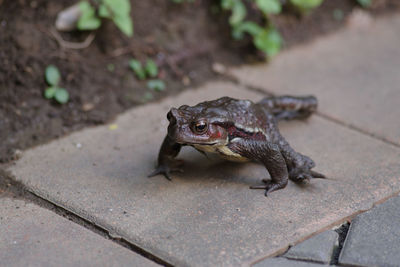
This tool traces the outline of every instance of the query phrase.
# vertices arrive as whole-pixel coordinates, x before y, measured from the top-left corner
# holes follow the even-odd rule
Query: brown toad
[[[252,186],[253,189],[265,189],[265,195],[272,191],[284,188],[287,184],[289,179],[296,182],[300,182],[314,178],[324,178],[323,174],[310,170],[316,165],[310,158],[294,151],[280,133],[277,126],[277,121],[282,120],[305,118],[311,115],[317,109],[317,99],[312,96],[299,97],[287,96],[265,98],[256,104],[248,100],[239,100],[228,97],[223,97],[216,100],[203,102],[193,106],[184,105],[178,108],[173,108],[166,114],[169,121],[168,132],[161,146],[158,158],[158,167],[150,176],[161,174],[170,180],[170,171],[179,170],[180,161],[174,159],[178,154],[182,146],[187,145],[192,146],[201,152],[207,152],[216,153],[226,159],[234,161],[247,161],[252,160],[262,162],[271,176],[271,180],[261,180],[265,183],[261,186]]]

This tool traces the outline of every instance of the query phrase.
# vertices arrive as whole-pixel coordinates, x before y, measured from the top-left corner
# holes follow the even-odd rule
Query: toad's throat
[[[211,153],[215,153],[222,157],[223,158],[232,161],[234,161],[245,162],[250,160],[246,158],[239,154],[234,152],[225,144],[206,145],[198,144],[191,145],[201,151]]]

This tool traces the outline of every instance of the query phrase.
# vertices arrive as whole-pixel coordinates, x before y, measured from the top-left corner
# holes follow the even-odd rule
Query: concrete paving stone
[[[314,267],[327,266],[329,265],[325,265],[316,263],[302,261],[298,261],[286,259],[284,258],[279,257],[275,258],[269,258],[262,261],[253,265],[253,267]]]
[[[322,263],[330,263],[331,259],[334,248],[338,245],[338,235],[335,231],[331,230],[326,231],[321,233],[304,241],[289,249],[289,251],[282,256],[291,259],[297,259],[317,262]]]
[[[263,64],[232,69],[231,73],[243,83],[277,94],[315,94],[319,100],[319,110],[322,114],[395,143],[400,144],[400,91],[399,87],[400,81],[400,15],[375,20],[367,27],[348,27],[333,34],[319,39],[311,43],[290,49],[280,54],[269,64]]]
[[[248,185],[261,184],[260,178],[268,177],[264,167],[254,163],[241,164],[208,159],[190,147],[185,147],[178,158],[185,159],[185,172],[174,174],[172,183],[161,176],[147,178],[148,174],[154,169],[159,148],[166,132],[167,123],[166,114],[170,107],[194,103],[227,95],[234,97],[258,100],[263,96],[226,82],[216,82],[155,103],[136,108],[121,115],[114,123],[117,127],[102,126],[88,129],[24,152],[24,156],[8,169],[20,181],[37,194],[81,216],[175,265],[207,266],[224,265],[245,265],[284,252],[289,245],[294,245],[314,234],[337,224],[356,212],[369,209],[374,203],[399,191],[400,149],[343,127],[315,116],[305,122],[297,121],[281,124],[282,131],[294,148],[316,160],[317,170],[327,175],[331,179],[317,179],[307,186],[300,186],[290,182],[285,189],[272,193],[267,199],[262,190],[250,190]]]
[[[339,263],[348,266],[375,266],[390,267],[400,266],[400,197],[395,197],[365,213],[358,216],[354,219],[350,225],[349,231],[339,258]]]
[[[158,265],[141,256],[94,233],[48,210],[33,204],[22,201],[4,197],[0,197],[0,266],[5,266],[9,267],[16,266],[88,266],[158,266]]]

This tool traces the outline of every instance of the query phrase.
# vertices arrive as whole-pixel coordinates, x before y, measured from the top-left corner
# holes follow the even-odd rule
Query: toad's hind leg
[[[280,149],[283,156],[286,162],[288,168],[289,174],[289,179],[295,182],[302,182],[307,181],[313,178],[325,178],[324,175],[310,169],[315,168],[315,162],[310,158],[297,152],[283,139],[280,143]]]
[[[272,113],[277,120],[283,120],[300,119],[309,117],[317,108],[317,99],[313,96],[303,96],[299,97],[287,96],[281,96],[277,97],[268,97],[261,100],[258,104],[262,106]]]

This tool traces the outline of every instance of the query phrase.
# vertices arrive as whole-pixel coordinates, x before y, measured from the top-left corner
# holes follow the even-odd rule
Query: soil
[[[72,0],[0,0],[0,162],[7,162],[19,156],[21,150],[48,141],[84,127],[108,122],[118,114],[129,108],[192,88],[209,80],[221,78],[218,74],[212,71],[212,66],[217,62],[224,65],[234,65],[263,60],[251,45],[251,40],[233,41],[230,36],[230,28],[227,22],[229,14],[216,10],[218,0],[197,0],[193,3],[175,4],[171,1],[161,0],[131,1],[135,32],[133,38],[127,38],[110,22],[104,22],[89,47],[78,50],[62,48],[51,33],[57,13],[76,2]],[[303,42],[341,27],[355,6],[355,1],[347,0],[326,0],[323,5],[307,16],[302,17],[290,10],[285,10],[283,14],[272,19],[282,33],[287,47]],[[154,59],[160,67],[159,78],[164,80],[167,86],[166,90],[159,92],[150,91],[146,86],[146,81],[137,80],[127,64],[132,57],[143,61],[149,58]],[[47,86],[44,77],[44,69],[50,64],[57,65],[62,75],[61,86],[67,89],[70,95],[70,101],[64,106],[43,98],[44,91]],[[400,9],[399,0],[376,0],[370,12],[374,14],[386,14]],[[80,42],[89,35],[85,32],[61,33],[64,40]],[[334,12],[344,17],[333,16]]]

